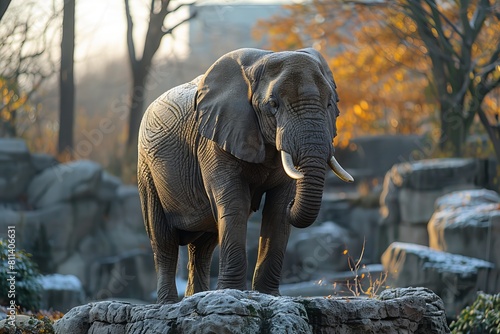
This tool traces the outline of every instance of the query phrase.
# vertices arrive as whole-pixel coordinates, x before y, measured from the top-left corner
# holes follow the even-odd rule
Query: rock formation
[[[429,290],[422,288],[385,290],[377,299],[355,297],[351,298],[341,297],[330,298],[320,297],[309,298],[275,297],[252,291],[220,290],[203,292],[184,299],[177,304],[163,305],[134,305],[122,302],[108,301],[88,304],[74,308],[53,325],[57,334],[89,334],[106,333],[110,334],[169,333],[232,333],[336,333],[341,334],[380,333],[409,333],[436,334],[449,333],[443,304],[439,297]]]

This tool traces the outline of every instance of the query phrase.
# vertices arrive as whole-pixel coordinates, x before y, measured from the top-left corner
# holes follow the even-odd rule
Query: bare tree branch
[[[182,4],[169,11],[170,0],[151,0],[150,5],[148,26],[144,42],[143,52],[139,59],[136,54],[134,42],[132,38],[132,20],[130,10],[128,7],[129,0],[125,0],[128,27],[127,34],[127,39],[132,68],[133,83],[131,91],[129,126],[129,130],[127,142],[127,155],[135,156],[137,147],[136,143],[138,130],[142,116],[145,99],[144,94],[137,94],[138,91],[143,91],[148,77],[148,73],[152,65],[153,58],[160,46],[162,39],[165,35],[170,34],[181,25],[193,18],[196,14],[192,14],[187,18],[169,28],[165,28],[165,21],[170,13],[174,12],[180,8],[190,4]]]
[[[130,12],[129,1],[130,0],[124,0],[126,17],[127,21],[127,31],[126,35],[127,39],[127,43],[129,59],[133,68],[137,66],[137,62],[135,47],[133,37],[133,20]],[[152,2],[152,7],[153,9],[154,0]]]
[[[197,16],[197,12],[193,12],[189,17],[179,22],[173,26],[169,28],[162,33],[165,35],[172,34],[174,30],[180,26],[181,25],[189,21]]]

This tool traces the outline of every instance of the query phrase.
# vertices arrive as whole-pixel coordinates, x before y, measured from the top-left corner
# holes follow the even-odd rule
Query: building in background
[[[230,51],[240,48],[249,47],[264,48],[266,41],[257,41],[252,38],[252,30],[259,19],[268,19],[274,15],[284,11],[283,4],[290,3],[290,1],[278,1],[270,3],[260,1],[248,2],[232,1],[199,5],[190,7],[191,14],[196,11],[197,15],[195,19],[189,21],[189,47],[191,57],[200,58],[200,65],[207,65],[211,64],[222,55]]]

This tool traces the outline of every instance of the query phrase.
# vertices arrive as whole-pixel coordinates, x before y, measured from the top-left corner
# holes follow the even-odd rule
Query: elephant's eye
[[[274,114],[276,114],[278,110],[279,105],[278,104],[277,100],[273,98],[269,99],[268,103],[271,108],[271,112]]]

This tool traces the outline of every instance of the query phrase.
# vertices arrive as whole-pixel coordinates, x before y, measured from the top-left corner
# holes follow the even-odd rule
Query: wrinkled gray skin
[[[326,62],[318,52],[312,49],[276,53],[254,49],[241,49],[227,54],[219,59],[205,74],[188,83],[169,90],[150,105],[143,118],[139,135],[138,184],[146,228],[153,248],[158,280],[158,303],[176,302],[178,298],[175,281],[179,245],[187,245],[189,250],[189,276],[186,296],[209,289],[209,268],[214,247],[220,243],[218,288],[246,289],[246,226],[250,213],[258,209],[264,192],[267,196],[264,205],[257,265],[254,274],[252,289],[278,296],[281,270],[291,225],[301,228],[309,226],[316,218],[320,207],[328,160],[333,154],[332,140],[336,135],[336,119],[338,115],[336,86]],[[296,181],[286,174],[279,155],[282,150],[290,154],[297,169],[304,176]]]

